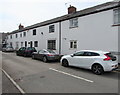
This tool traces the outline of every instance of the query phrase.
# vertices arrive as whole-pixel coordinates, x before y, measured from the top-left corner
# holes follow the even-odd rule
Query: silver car
[[[11,46],[7,46],[1,49],[3,50],[1,51],[6,52],[14,52],[14,48]]]
[[[46,49],[42,49],[44,50],[39,50],[38,52],[34,52],[32,55],[32,58],[35,59],[39,59],[43,61],[44,62],[52,61],[59,60],[60,60],[60,59],[62,55],[57,54],[57,53],[52,50]]]

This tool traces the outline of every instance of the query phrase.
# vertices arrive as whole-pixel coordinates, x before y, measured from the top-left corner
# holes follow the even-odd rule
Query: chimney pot
[[[75,13],[76,11],[76,7],[70,5],[70,7],[68,9],[68,14]]]
[[[19,27],[19,29],[23,29],[24,27],[24,26],[20,24]]]

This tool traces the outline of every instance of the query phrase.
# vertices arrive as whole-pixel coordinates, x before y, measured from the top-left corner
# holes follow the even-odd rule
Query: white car
[[[104,71],[110,71],[114,70],[118,68],[118,64],[116,56],[114,56],[109,52],[100,51],[88,50],[82,50],[80,51],[79,51],[75,53],[70,55],[66,55],[61,58],[61,60],[62,66],[66,66],[64,67],[70,66],[74,66],[83,68],[87,69],[91,69],[93,72],[94,73],[98,75],[102,74]]]

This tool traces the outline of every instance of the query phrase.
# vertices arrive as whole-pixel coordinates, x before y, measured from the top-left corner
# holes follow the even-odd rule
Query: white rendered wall
[[[17,39],[15,36],[17,34],[12,34],[12,39],[10,39],[10,34],[7,41],[10,45],[10,41],[11,43],[12,41],[14,50],[16,47],[16,42],[19,42],[19,49],[21,46],[21,42],[24,42],[23,46],[25,46],[25,41],[27,41],[27,43],[31,41],[33,42],[33,47],[34,45],[34,41],[38,41],[38,47],[34,47],[38,50],[43,49],[47,49],[47,40],[56,40],[56,50],[54,51],[59,52],[59,39],[58,41],[59,37],[59,23],[53,23],[55,24],[51,24],[51,25],[55,25],[55,32],[51,33],[49,33],[49,27],[50,25],[48,25],[32,29],[20,32],[21,33],[17,33],[18,35]],[[33,35],[33,30],[36,29],[36,35]],[[26,32],[26,37],[23,37],[23,32]],[[31,44],[27,44],[28,48],[30,45]],[[20,37],[20,35],[22,32],[22,37]],[[40,33],[43,32],[43,35]]]
[[[68,54],[72,53],[76,51],[88,49],[92,50],[96,50],[113,51],[118,51],[118,27],[112,27],[113,23],[113,10],[108,10],[110,11],[106,11],[94,14],[81,17],[77,18],[79,19],[78,23],[79,23],[77,28],[71,28],[71,29],[67,26],[69,26],[69,20],[62,22],[62,54]],[[70,40],[77,40],[78,48],[76,49],[70,49]]]

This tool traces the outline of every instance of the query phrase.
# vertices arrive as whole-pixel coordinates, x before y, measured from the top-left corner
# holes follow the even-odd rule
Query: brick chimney
[[[20,24],[19,27],[19,29],[23,29],[24,27],[24,26]]]
[[[70,7],[68,9],[68,14],[75,13],[76,11],[76,7],[70,5]]]

